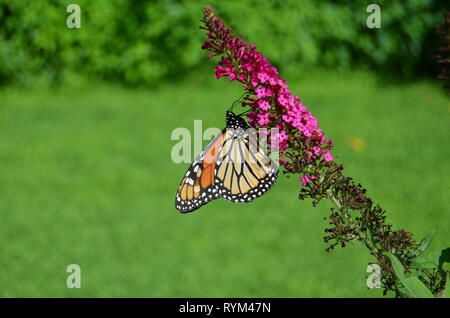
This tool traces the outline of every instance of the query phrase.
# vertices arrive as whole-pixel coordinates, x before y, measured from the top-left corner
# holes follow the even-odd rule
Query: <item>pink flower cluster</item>
[[[204,19],[205,25],[203,29],[207,31],[208,39],[201,48],[211,51],[210,58],[218,55],[222,55],[219,65],[215,69],[215,78],[227,77],[232,81],[238,81],[242,83],[245,90],[249,93],[242,105],[251,107],[251,111],[247,115],[249,119],[249,124],[255,127],[262,127],[266,128],[275,127],[279,129],[278,134],[272,138],[273,143],[277,142],[280,150],[288,149],[291,138],[309,139],[303,144],[307,144],[311,147],[305,151],[310,157],[315,158],[322,156],[325,161],[333,161],[330,151],[332,145],[331,141],[327,141],[319,127],[317,119],[312,115],[302,103],[298,95],[293,96],[285,82],[279,75],[277,70],[260,52],[256,51],[256,47],[241,40],[241,38],[235,37],[231,34],[231,29],[226,29],[224,24],[214,13],[210,7],[206,7],[204,11]],[[307,184],[307,179],[303,179]]]
[[[314,175],[310,176],[306,173],[305,173],[302,178],[301,176],[299,179],[299,181],[301,181],[303,186],[304,186],[308,185],[311,181],[317,178],[318,177]]]

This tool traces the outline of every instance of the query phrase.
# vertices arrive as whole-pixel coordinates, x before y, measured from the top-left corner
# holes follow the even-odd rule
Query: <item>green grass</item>
[[[380,297],[381,290],[367,290],[365,280],[367,263],[374,260],[359,243],[327,253],[323,230],[327,225],[328,201],[312,209],[310,201],[298,201],[299,181],[282,177],[268,194],[248,205],[236,205],[219,199],[191,214],[180,214],[174,208],[174,195],[188,164],[175,165],[170,158],[172,130],[177,127],[193,128],[194,119],[203,119],[203,128],[224,126],[224,111],[242,92],[225,80],[214,81],[210,83],[168,87],[155,91],[133,90],[93,85],[91,89],[38,90],[29,92],[11,89],[0,91],[0,296],[7,297]],[[436,241],[441,244],[450,243],[449,115],[448,102],[438,84],[425,82],[399,85],[378,85],[372,76],[362,73],[338,75],[319,72],[301,80],[289,80],[290,86],[317,117],[324,131],[335,143],[334,157],[346,166],[346,173],[364,185],[373,199],[388,211],[388,219],[395,227],[413,231],[418,239],[437,228]],[[81,265],[82,289],[67,289],[65,267],[73,263]],[[350,137],[362,138],[368,146],[362,151],[351,150],[345,142]]]

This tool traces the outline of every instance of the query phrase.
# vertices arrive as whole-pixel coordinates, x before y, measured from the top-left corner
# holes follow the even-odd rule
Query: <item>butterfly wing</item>
[[[189,212],[197,209],[208,202],[221,197],[232,202],[249,202],[261,196],[268,191],[275,182],[278,176],[278,170],[274,163],[258,145],[255,135],[245,130],[239,129],[226,129],[217,136],[194,161],[186,173],[179,187],[176,197],[176,208],[181,212]]]
[[[177,192],[175,205],[178,210],[183,213],[193,211],[212,200],[217,199],[219,195],[217,187],[215,183],[216,160],[218,151],[224,138],[224,132],[222,132],[208,144],[204,151],[196,158],[187,171],[181,182]]]
[[[218,154],[218,164],[216,168],[216,181],[220,196],[232,202],[249,202],[261,196],[270,189],[277,179],[278,175],[278,170],[274,162],[268,157],[263,148],[258,146],[258,142],[255,131],[249,130],[235,129],[226,134]]]

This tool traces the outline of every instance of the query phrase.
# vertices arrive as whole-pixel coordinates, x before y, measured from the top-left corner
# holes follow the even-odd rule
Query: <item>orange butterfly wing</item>
[[[214,184],[214,176],[216,164],[216,160],[219,149],[223,141],[224,137],[224,133],[221,133],[216,139],[213,143],[212,146],[207,149],[204,155],[203,162],[203,172],[201,176],[201,187],[204,188]]]
[[[189,212],[196,209],[210,201],[219,197],[219,194],[216,188],[215,181],[215,173],[217,162],[217,155],[222,144],[226,132],[223,132],[218,135],[194,161],[187,171],[179,187],[176,197],[175,207],[181,212]]]
[[[187,171],[181,182],[176,195],[175,206],[177,210],[184,213],[193,211],[205,204],[220,197],[233,202],[249,202],[261,196],[269,190],[276,181],[278,176],[278,170],[271,159],[258,146],[255,134],[251,134],[246,131],[248,127],[244,120],[236,115],[227,113],[227,129],[225,129],[211,141],[202,153],[196,158]]]

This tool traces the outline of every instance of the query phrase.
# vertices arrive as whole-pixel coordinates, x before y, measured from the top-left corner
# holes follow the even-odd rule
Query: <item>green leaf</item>
[[[425,266],[421,268],[438,268],[440,263],[440,259],[442,252],[438,250],[432,249],[434,250],[427,250],[425,253],[411,260],[415,264],[422,265]]]
[[[416,257],[423,254],[429,247],[432,241],[432,236],[434,235],[435,231],[434,231],[421,240],[418,247],[413,251],[413,255]]]
[[[413,268],[418,269],[430,269],[435,268],[438,266],[432,261],[431,261],[424,259],[413,259],[410,266]]]
[[[447,273],[445,288],[444,286],[444,291],[443,298],[450,298],[450,272]]]
[[[396,256],[391,253],[387,254],[390,259],[395,273],[399,281],[397,285],[401,293],[408,297],[417,298],[429,298],[434,296],[427,288],[418,278],[413,276],[411,277],[405,277],[404,271],[404,267],[401,263]]]
[[[422,255],[416,257],[411,260],[411,267],[417,269],[426,269],[437,268],[446,270],[450,270],[450,248],[440,250],[434,249],[429,249],[425,251]]]
[[[439,259],[439,268],[446,270],[450,270],[450,246],[449,248],[443,249],[440,254]]]
[[[396,257],[391,253],[387,253],[387,254],[391,261],[394,271],[396,275],[400,280],[404,280],[405,277],[404,272],[404,268],[400,261],[399,261],[397,257]]]
[[[430,290],[416,277],[406,277],[403,282],[404,288],[408,290],[408,294],[415,298],[432,298],[434,297]]]

